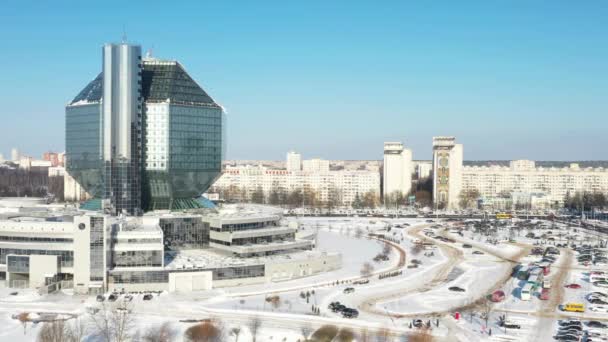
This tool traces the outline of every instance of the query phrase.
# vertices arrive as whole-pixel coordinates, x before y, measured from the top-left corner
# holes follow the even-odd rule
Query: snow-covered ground
[[[424,219],[411,218],[327,217],[289,217],[285,220],[298,222],[300,236],[316,237],[318,250],[342,253],[343,265],[339,270],[291,281],[219,289],[185,294],[163,293],[146,302],[139,295],[130,303],[137,319],[133,331],[142,334],[151,327],[170,321],[179,337],[192,323],[179,320],[221,319],[227,332],[236,327],[241,329],[239,342],[252,341],[247,322],[258,315],[264,323],[257,341],[296,341],[325,323],[344,326],[354,330],[387,328],[404,333],[415,331],[410,325],[413,319],[438,320],[439,326],[433,325],[433,334],[441,340],[480,341],[550,341],[556,329],[556,319],[565,316],[592,317],[608,321],[608,314],[587,311],[583,314],[566,314],[534,296],[528,302],[520,299],[519,290],[525,282],[509,276],[515,263],[528,264],[539,260],[540,256],[528,256],[529,248],[571,241],[581,242],[588,238],[584,232],[546,223],[551,228],[511,230],[507,227],[500,227],[490,236],[474,233],[474,229],[460,229],[448,222],[428,222]],[[0,289],[0,341],[34,341],[42,323],[27,323],[26,327],[11,316],[24,312],[35,314],[50,312],[86,316],[87,308],[98,306],[94,298],[63,293],[41,296],[30,290]],[[568,283],[579,283],[582,289],[563,289],[563,302],[581,302],[589,306],[585,296],[592,291],[608,291],[590,284],[588,280],[589,269],[578,264],[575,256],[567,260],[563,251],[553,265],[549,278],[564,277],[562,283],[552,283],[552,292]],[[474,303],[496,289],[501,289],[508,295],[503,302],[494,304],[487,323]],[[328,309],[328,304],[335,301],[359,310],[359,319],[346,319]],[[382,252],[385,243],[367,235],[385,236],[393,242],[387,261],[373,261],[374,257]],[[354,285],[347,281],[362,278],[361,269],[365,263],[370,263],[375,271],[366,284]],[[504,329],[498,325],[500,315],[506,315],[508,320],[520,325],[520,329]],[[429,237],[424,234],[454,239],[452,243]],[[458,322],[451,317],[456,310],[462,313]],[[410,268],[413,258],[420,261],[418,268]],[[424,241],[434,244],[422,250],[420,243]],[[399,264],[401,251],[405,252],[405,264]],[[377,276],[388,271],[397,273],[389,277]],[[450,291],[450,287],[461,287],[465,292]],[[354,293],[344,293],[345,287],[354,287]],[[234,341],[236,336],[227,335],[226,342]],[[540,236],[546,234],[544,238],[532,238],[530,233]]]

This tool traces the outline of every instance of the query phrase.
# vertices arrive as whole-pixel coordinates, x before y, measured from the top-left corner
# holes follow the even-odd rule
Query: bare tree
[[[359,239],[363,236],[363,229],[360,228],[360,227],[357,227],[356,231],[355,229],[355,237]]]
[[[310,335],[313,331],[313,328],[308,324],[303,324],[300,328],[301,335],[303,336],[304,340],[307,340]]]
[[[355,340],[355,336],[354,332],[350,329],[346,328],[342,328],[338,333],[334,339],[333,341],[338,342],[351,342]]]
[[[359,335],[359,338],[356,340],[359,342],[370,342],[372,341],[372,337],[368,330],[364,328]]]
[[[382,253],[384,255],[388,256],[390,254],[391,250],[391,246],[388,242],[384,242]]]
[[[177,335],[177,330],[172,326],[170,322],[164,322],[161,326],[153,326],[149,328],[143,335],[142,340],[145,342],[169,342],[173,340]]]
[[[68,321],[65,327],[66,331],[65,336],[67,342],[79,342],[86,336],[88,332],[88,328],[85,320],[80,317],[76,317],[73,319]]]
[[[17,315],[17,320],[18,320],[22,323],[24,330],[24,334],[25,336],[27,325],[27,324],[29,321],[29,313],[27,312],[23,312]]]
[[[261,320],[258,316],[253,316],[248,323],[248,327],[252,336],[252,342],[256,342],[257,336],[262,325],[262,321]]]
[[[238,342],[239,337],[241,332],[241,328],[239,327],[234,327],[233,329],[232,327],[230,334],[233,336],[235,336],[235,342]]]
[[[44,323],[38,334],[37,339],[38,342],[63,342],[67,339],[65,338],[66,332],[65,320],[56,320],[58,321],[48,322]]]
[[[127,303],[121,303],[115,306],[109,306],[102,302],[101,309],[94,314],[91,315],[91,320],[93,324],[95,334],[102,338],[105,342],[121,342],[129,340],[135,324],[133,316],[130,307]]]
[[[366,277],[370,277],[372,274],[374,270],[374,268],[372,264],[368,262],[367,262],[363,264],[361,269],[360,272],[361,276]]]
[[[433,336],[428,329],[418,329],[418,330],[410,334],[409,337],[408,341],[411,342],[432,342],[433,340]]]
[[[280,296],[276,295],[265,298],[267,299],[265,300],[270,303],[273,309],[278,309],[281,305],[281,301]]]
[[[390,330],[386,328],[381,328],[376,334],[376,342],[389,342],[389,341],[391,334]]]
[[[221,329],[216,326],[211,320],[207,320],[207,321],[194,325],[187,329],[184,335],[184,340],[192,342],[222,342],[222,333]]]
[[[488,326],[488,322],[491,314],[493,312],[494,306],[493,308],[494,303],[490,300],[486,298],[481,304],[481,315],[485,322],[486,327]]]

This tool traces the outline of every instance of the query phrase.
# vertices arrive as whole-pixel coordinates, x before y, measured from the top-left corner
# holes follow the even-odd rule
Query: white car
[[[595,312],[608,313],[608,305],[595,305],[589,307],[589,310]]]

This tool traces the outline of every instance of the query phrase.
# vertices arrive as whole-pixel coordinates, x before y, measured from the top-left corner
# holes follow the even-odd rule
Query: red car
[[[539,298],[542,300],[548,300],[549,298],[550,289],[544,288],[542,290]]]
[[[581,285],[574,283],[570,284],[564,286],[567,288],[573,289],[577,289],[581,288]]]

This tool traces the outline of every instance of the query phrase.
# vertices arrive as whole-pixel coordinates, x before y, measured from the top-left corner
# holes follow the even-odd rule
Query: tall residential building
[[[12,148],[11,151],[11,161],[15,162],[19,162],[20,158],[21,157],[19,152],[17,148]]]
[[[193,198],[200,196],[220,174],[224,135],[224,114],[221,107],[189,76],[179,62],[152,58],[142,58],[140,46],[123,43],[105,45],[102,50],[103,66],[102,72],[81,91],[66,107],[66,170],[94,198],[100,199],[104,210],[111,213],[141,214],[142,210],[191,208],[200,206]]]
[[[397,192],[406,197],[410,193],[411,189],[413,167],[412,160],[412,154],[411,150],[405,148],[401,142],[384,142],[384,161],[383,184],[383,195],[385,199],[388,196]]]
[[[454,137],[434,137],[433,140],[433,201],[438,208],[448,208],[450,209],[457,208],[459,204],[459,198],[462,187],[462,181],[463,147],[461,144],[456,144]]]
[[[301,154],[300,154],[294,151],[291,151],[287,153],[287,158],[286,167],[287,171],[300,171],[302,170],[301,159],[302,161]]]

